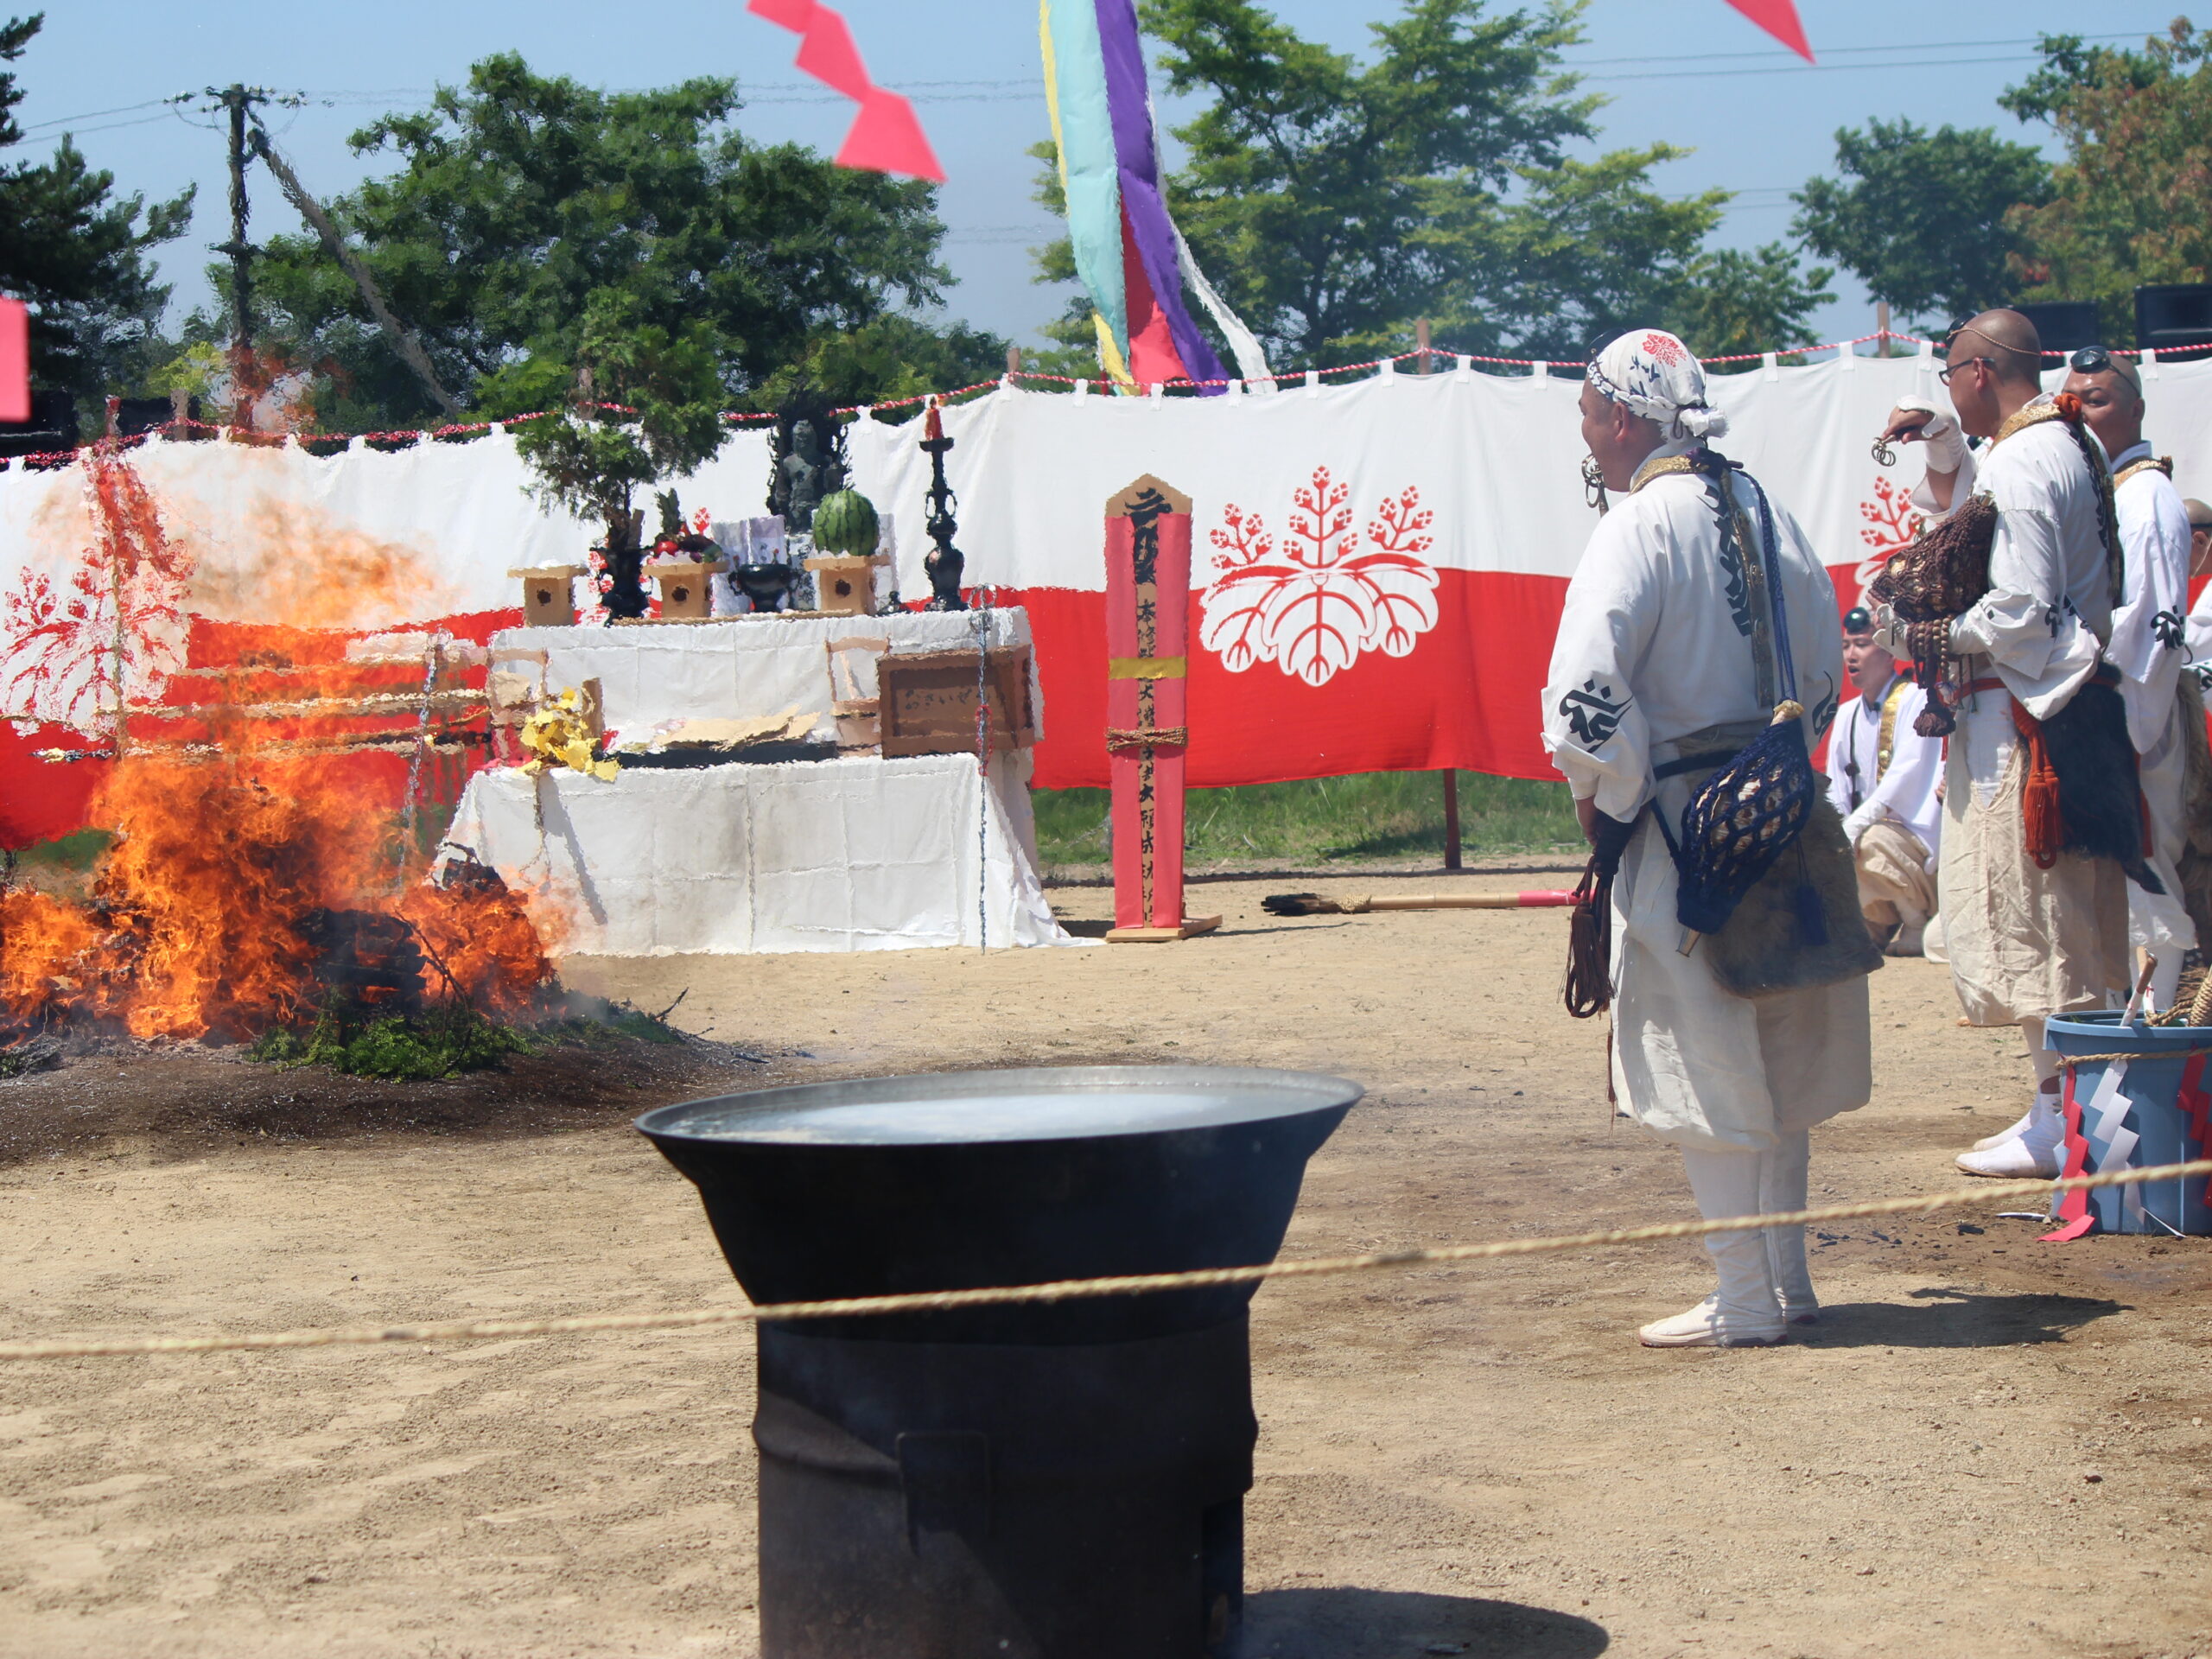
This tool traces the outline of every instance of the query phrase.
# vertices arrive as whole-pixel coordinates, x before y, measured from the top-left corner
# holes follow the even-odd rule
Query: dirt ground
[[[2113,1236],[2050,1246],[1992,1205],[1934,1221],[1836,1226],[1816,1241],[1825,1322],[1776,1351],[1649,1352],[1633,1329],[1701,1295],[1708,1274],[1690,1244],[1268,1286],[1254,1307],[1259,1476],[1248,1508],[1250,1651],[1274,1659],[1410,1656],[2203,1656],[2212,1653],[2212,1245]],[[1361,1080],[1370,1094],[1314,1161],[1287,1251],[1306,1255],[1689,1217],[1677,1158],[1609,1116],[1601,1031],[1560,1011],[1563,912],[1404,913],[1277,921],[1259,908],[1278,879],[1198,886],[1192,907],[1226,913],[1220,934],[1175,946],[570,963],[570,982],[658,1008],[689,988],[676,1023],[763,1058],[704,1047],[404,1090],[335,1082],[203,1054],[95,1059],[0,1084],[0,1329],[12,1336],[86,1335],[683,1307],[736,1298],[690,1191],[626,1124],[647,1105],[759,1082],[1017,1062],[1184,1059],[1323,1069]],[[0,1654],[10,1656],[670,1656],[754,1653],[751,1336],[721,1332],[0,1366]],[[1815,1135],[1815,1203],[1950,1187],[1949,1154],[2018,1110],[2026,1071],[2010,1035],[1959,1029],[1943,969],[1904,961],[1875,977],[1876,1100]],[[1055,894],[1073,918],[1103,917],[1109,894],[1087,887]],[[1321,887],[1409,886],[1405,876],[1340,872]],[[1471,887],[1560,886],[1554,875],[1465,877]]]

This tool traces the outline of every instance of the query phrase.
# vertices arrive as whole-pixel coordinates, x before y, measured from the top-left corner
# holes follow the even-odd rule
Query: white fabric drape
[[[729,765],[692,770],[629,770],[608,782],[558,767],[534,777],[513,768],[483,771],[472,779],[446,839],[495,868],[523,898],[551,948],[564,955],[656,956],[696,952],[848,951],[985,944],[994,947],[1070,943],[1053,919],[1037,875],[1025,755],[995,757],[987,790],[972,756],[866,757],[774,766]]]

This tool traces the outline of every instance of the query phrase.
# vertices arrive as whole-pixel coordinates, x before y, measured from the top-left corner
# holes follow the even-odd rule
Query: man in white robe
[[[2183,502],[2189,519],[2191,545],[2190,575],[2192,582],[2212,574],[2212,505],[2191,497]],[[2212,664],[2212,583],[2209,583],[2188,613],[2186,626],[2186,651],[2191,664]]]
[[[2191,550],[2189,511],[2170,477],[2171,462],[2158,461],[2142,433],[2145,404],[2135,367],[2101,346],[2073,353],[2064,391],[2081,398],[2085,417],[2111,460],[2118,526],[2125,563],[2123,599],[2114,613],[2106,658],[2120,670],[2130,738],[2139,755],[2139,780],[2153,835],[2148,862],[2167,891],[2158,895],[2130,884],[2130,943],[2158,963],[2150,992],[2158,1011],[2172,1007],[2185,954],[2198,944],[2195,926],[2182,900],[2177,869],[2184,844],[2183,795],[2186,749],[2179,717],[2178,679],[2186,660],[2185,615]]]
[[[1863,974],[1834,985],[1747,999],[1724,990],[1702,951],[1682,954],[1676,867],[1655,815],[1679,827],[1700,758],[1732,754],[1775,716],[1760,695],[1743,559],[1722,538],[1713,482],[1684,461],[1726,423],[1705,404],[1703,372],[1681,341],[1660,331],[1639,331],[1611,344],[1591,365],[1581,398],[1583,436],[1607,488],[1626,496],[1602,518],[1569,586],[1544,696],[1544,741],[1594,842],[1599,815],[1632,828],[1613,887],[1612,1075],[1616,1094],[1643,1128],[1681,1148],[1694,1194],[1708,1219],[1802,1208],[1811,1126],[1866,1103],[1871,1092],[1867,989]],[[1800,1227],[1709,1236],[1719,1285],[1698,1307],[1641,1330],[1648,1346],[1731,1346],[1777,1342],[1789,1323],[1817,1317]],[[1833,586],[1796,522],[1777,504],[1772,512],[1784,613],[1809,751],[1837,706],[1841,667]],[[1738,473],[1727,484],[1759,521],[1751,482]]]
[[[1894,410],[1885,436],[1928,444],[1928,473],[1917,502],[1942,513],[1979,491],[1999,509],[1987,594],[1953,623],[1950,640],[1971,685],[1948,744],[1940,874],[1945,945],[1965,1015],[1975,1026],[2018,1024],[2024,1035],[2038,1085],[2022,1133],[1960,1155],[1957,1166],[1969,1173],[2019,1178],[2056,1174],[2063,1137],[2059,1056],[2044,1044],[2044,1021],[2052,1015],[2107,1007],[2130,986],[2127,880],[2115,860],[2062,851],[2046,870],[2029,854],[2023,808],[2029,756],[2013,718],[2014,702],[2040,721],[2060,713],[2098,671],[2112,625],[2115,575],[2105,542],[2099,473],[2106,463],[2092,438],[2088,457],[2039,384],[2040,341],[2029,318],[2010,310],[1984,313],[1953,333],[1944,372],[1956,418],[1924,399],[1906,399]],[[1961,431],[1988,441],[1979,457],[1969,455]]]
[[[1838,811],[1853,851],[1863,914],[1874,935],[1891,956],[1919,956],[1927,924],[1937,908],[1937,849],[1940,845],[1942,742],[1919,735],[1913,726],[1927,702],[1923,691],[1872,637],[1871,615],[1862,607],[1854,607],[1844,620],[1842,665],[1847,680],[1859,694],[1840,709],[1827,741],[1828,798]]]

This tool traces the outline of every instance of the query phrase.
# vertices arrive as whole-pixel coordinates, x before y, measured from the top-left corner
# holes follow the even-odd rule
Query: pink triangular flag
[[[846,22],[840,14],[827,6],[815,4],[795,61],[795,67],[856,101],[865,101],[872,84]]]
[[[1793,0],[1727,0],[1732,7],[1808,62],[1816,61],[1805,35]]]
[[[835,161],[840,166],[901,174],[938,182],[946,178],[906,98],[880,88],[870,88]]]
[[[806,30],[817,9],[816,0],[749,0],[747,10],[753,14],[785,29],[802,33]]]

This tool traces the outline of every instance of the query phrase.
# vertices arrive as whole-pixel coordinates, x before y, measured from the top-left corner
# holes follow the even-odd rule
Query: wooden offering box
[[[659,587],[661,603],[659,616],[662,620],[704,620],[712,614],[710,576],[728,568],[725,559],[703,562],[674,562],[647,564],[645,569]]]
[[[976,696],[980,666],[976,651],[956,649],[911,653],[888,652],[878,663],[881,753],[887,758],[922,754],[974,753],[977,747]],[[1020,645],[990,648],[985,669],[991,749],[1000,751],[1033,746],[1036,741],[1035,716],[1030,694],[1031,646]]]
[[[588,568],[580,564],[509,569],[508,576],[521,579],[523,585],[523,622],[526,627],[569,627],[575,623],[572,584],[574,578],[588,574]]]
[[[816,610],[818,613],[838,615],[871,615],[874,610],[874,569],[890,562],[887,555],[868,556],[816,556],[804,560],[804,569],[815,575],[817,586]]]

